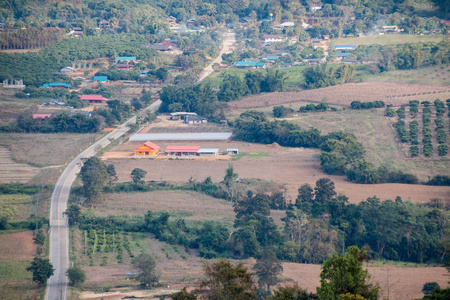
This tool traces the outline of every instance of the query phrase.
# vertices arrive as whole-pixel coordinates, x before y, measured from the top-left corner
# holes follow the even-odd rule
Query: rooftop
[[[212,140],[228,140],[231,136],[233,132],[209,132],[205,133],[161,133],[139,134],[135,134],[130,137],[130,141],[147,141],[151,140],[156,141],[189,141]]]
[[[201,146],[167,146],[166,151],[167,152],[192,152],[196,153],[199,151],[200,147]]]
[[[105,98],[101,95],[82,95],[80,98],[80,100],[94,100],[107,101],[110,99]]]

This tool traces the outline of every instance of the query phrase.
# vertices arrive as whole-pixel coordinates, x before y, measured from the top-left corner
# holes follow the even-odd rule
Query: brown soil
[[[37,250],[37,246],[33,240],[33,231],[27,231],[23,232],[15,233],[0,235],[0,260],[32,260]]]
[[[426,85],[380,82],[375,83],[371,82],[364,82],[362,83],[351,83],[312,90],[307,90],[299,92],[279,92],[247,97],[237,102],[233,102],[230,106],[236,108],[253,108],[262,107],[285,104],[299,101],[320,102],[326,102],[330,104],[349,106],[352,101],[361,101],[365,102],[369,101],[382,100],[386,102],[397,106],[408,103],[410,99],[404,98],[408,95],[444,91],[448,92],[450,89],[448,86]],[[394,98],[387,98],[387,97],[397,96]],[[435,97],[439,97],[439,92]]]
[[[146,180],[161,180],[178,183],[185,183],[191,178],[198,181],[204,180],[209,175],[215,183],[223,180],[226,168],[231,163],[241,178],[258,178],[287,185],[287,199],[295,202],[298,188],[303,184],[308,183],[314,186],[316,181],[323,177],[329,177],[334,181],[337,192],[348,196],[351,203],[357,203],[367,198],[376,195],[383,200],[393,199],[397,196],[401,196],[403,200],[407,200],[424,203],[433,198],[450,199],[450,187],[436,187],[420,185],[394,184],[378,184],[370,185],[356,184],[346,181],[344,176],[332,176],[324,174],[320,165],[319,150],[299,148],[287,148],[275,145],[254,144],[234,141],[223,142],[217,141],[183,142],[169,142],[163,141],[156,143],[164,150],[167,145],[199,145],[206,148],[220,148],[219,153],[229,148],[238,148],[240,152],[250,153],[235,161],[218,161],[174,160],[127,159],[110,161],[115,165],[120,181],[130,181],[131,171],[135,168],[141,168],[147,171]],[[115,147],[114,151],[130,151],[141,144],[140,142],[127,142]],[[261,153],[267,156],[256,156]]]

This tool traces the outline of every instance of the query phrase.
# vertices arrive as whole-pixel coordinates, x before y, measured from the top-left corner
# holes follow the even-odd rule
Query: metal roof
[[[264,66],[265,64],[264,62],[248,61],[239,61],[234,63],[233,62],[233,66]]]
[[[125,56],[117,56],[116,59],[116,61],[123,61],[136,60],[136,57],[134,56],[129,56],[131,57]]]
[[[358,46],[350,45],[336,45],[331,48],[336,49],[356,49],[357,47]]]
[[[134,151],[139,151],[139,147],[140,148],[144,146],[146,146],[152,149],[157,150],[161,147],[160,146],[155,144],[150,141],[147,141],[147,142],[134,149]]]
[[[212,140],[227,140],[232,136],[232,132],[211,132],[207,133],[166,133],[140,134],[136,134],[130,137],[130,141],[146,141],[150,140],[155,141],[169,140],[176,141],[174,140],[181,141],[189,141]]]
[[[200,148],[198,151],[198,153],[206,153],[204,154],[213,153],[217,153],[219,150],[219,148]]]
[[[108,99],[103,97],[102,95],[82,95],[80,98],[80,100],[95,100],[108,101]]]

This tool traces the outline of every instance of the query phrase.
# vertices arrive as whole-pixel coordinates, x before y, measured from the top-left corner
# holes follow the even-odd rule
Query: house
[[[279,35],[265,35],[263,36],[264,40],[265,43],[282,42],[283,40],[283,38]]]
[[[184,120],[189,116],[197,116],[197,114],[196,113],[188,112],[173,112],[171,113],[170,114],[170,120]]]
[[[104,96],[98,95],[82,95],[81,97],[80,95],[80,100],[85,101],[87,101],[92,104],[106,104],[107,101],[109,101],[109,99],[102,97]]]
[[[108,80],[108,76],[93,76],[91,79],[91,80],[96,81],[103,82],[107,82]]]
[[[150,141],[147,141],[147,142],[138,147],[134,149],[135,155],[136,156],[157,155],[159,149],[161,147],[155,144]]]
[[[67,88],[67,89],[71,87],[71,84],[67,83],[49,83],[47,84],[43,84],[43,85],[39,87],[42,88],[52,88],[50,89],[59,88]]]
[[[135,58],[137,57],[131,56],[117,56],[116,58],[116,62],[121,61],[130,62],[138,60]]]
[[[111,27],[109,21],[105,20],[102,20],[98,22],[98,28],[102,29],[106,28],[110,28]]]
[[[281,57],[277,56],[267,56],[263,59],[270,61],[275,61]]]
[[[285,27],[294,27],[295,25],[295,23],[293,22],[283,22],[285,23],[281,23],[280,26]]]
[[[239,153],[239,149],[237,148],[229,148],[228,150],[227,148],[227,153],[230,155],[235,155]]]
[[[345,63],[343,64],[354,64],[358,63],[357,59],[353,58],[352,58],[346,57],[348,58],[344,58],[343,62]]]
[[[197,115],[192,115],[190,116],[186,116],[184,122],[184,123],[191,124],[203,124],[207,123],[207,119]]]
[[[193,26],[195,22],[195,18],[191,18],[190,20],[189,18],[186,22],[188,27],[189,26]]]
[[[217,156],[219,151],[219,148],[200,148],[197,153],[197,155],[206,156]]]
[[[357,46],[349,45],[336,45],[331,48],[334,50],[356,50]]]
[[[265,62],[247,61],[240,61],[233,63],[233,65],[235,68],[242,69],[247,69],[254,68],[252,69],[259,68],[265,68]]]
[[[49,118],[53,115],[51,114],[33,114],[33,119],[44,119]]]
[[[199,149],[200,149],[200,146],[167,146],[165,151],[168,155],[183,156],[195,155],[197,154]]]
[[[176,18],[172,16],[168,16],[170,17],[166,18],[166,21],[170,23],[171,24],[176,24],[177,18]]]
[[[327,61],[326,60],[325,58],[322,58],[318,59],[308,59],[307,62],[308,60],[308,65],[314,65],[323,64]]]
[[[75,116],[75,115],[79,114],[84,115],[88,117],[91,117],[92,113],[91,111],[81,110],[73,110],[69,112],[69,117]]]
[[[386,32],[396,32],[401,31],[398,28],[398,26],[382,26],[382,29]]]
[[[134,66],[135,65],[125,64],[118,64],[120,63],[116,64],[117,68],[121,70],[132,70]]]
[[[339,60],[341,60],[345,58],[350,56],[352,54],[348,53],[336,53],[336,58]]]
[[[65,67],[61,69],[60,72],[61,73],[63,74],[68,73],[72,73],[77,71],[77,69],[70,67]]]
[[[309,8],[310,12],[315,12],[322,9],[322,6],[310,6]]]
[[[140,47],[146,48],[153,49],[157,51],[164,52],[169,52],[174,51],[176,50],[176,46],[170,43],[166,43],[162,42],[164,43],[148,44],[143,45]]]

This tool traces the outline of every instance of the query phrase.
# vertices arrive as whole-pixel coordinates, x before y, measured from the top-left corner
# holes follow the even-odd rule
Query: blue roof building
[[[265,62],[247,61],[240,61],[233,63],[233,65],[236,68],[264,68],[265,64]]]
[[[107,82],[108,80],[108,76],[95,76],[91,78],[91,80],[103,82]]]
[[[356,50],[357,46],[351,45],[336,45],[332,47],[334,51],[335,50]]]
[[[133,56],[127,57],[128,56],[121,57],[123,56],[117,56],[116,59],[116,61],[135,61],[136,59],[137,58]]]
[[[71,84],[67,83],[46,83],[48,84],[43,84],[43,85],[39,87],[42,88],[70,88],[71,86]]]
[[[265,59],[268,60],[276,60],[280,58],[279,56],[266,56]]]
[[[340,58],[344,58],[349,56],[352,54],[348,53],[336,53],[336,57]]]

